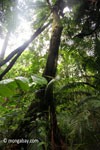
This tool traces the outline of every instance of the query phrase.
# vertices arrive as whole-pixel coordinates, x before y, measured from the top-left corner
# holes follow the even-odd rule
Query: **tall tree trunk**
[[[58,13],[59,13],[58,10],[59,12],[58,6],[56,7],[55,8],[53,12],[53,29],[51,38],[47,61],[45,69],[43,73],[43,75],[47,80],[48,82],[52,81],[50,80],[55,77],[57,68],[58,54],[59,52],[60,40],[63,28],[60,21],[60,17]],[[53,97],[53,88],[52,86],[48,94],[48,98],[45,100],[49,102],[45,102],[50,105],[50,114],[51,130],[51,144],[52,150],[67,150],[67,146],[64,142],[64,138],[61,136],[60,131],[57,124],[56,113],[55,105]]]
[[[47,106],[48,111],[49,109],[50,111],[50,129],[51,127],[50,134],[51,148],[48,149],[53,150],[68,150],[67,147],[67,146],[64,141],[64,139],[61,134],[57,124],[56,114],[56,110],[54,101],[53,96],[53,86],[52,86],[48,93],[48,94],[45,99],[45,103],[43,103],[43,96],[40,97],[40,102],[39,106],[33,105],[32,104],[29,110],[25,116],[26,119],[28,115],[31,118],[33,118],[34,122],[37,117],[38,116],[34,115],[34,111],[41,112],[43,115],[43,113]],[[50,42],[50,44],[47,61],[46,66],[43,73],[43,77],[45,77],[49,83],[51,80],[51,79],[55,77],[57,68],[58,54],[59,52],[60,40],[63,28],[60,21],[59,8],[58,6],[54,8],[53,13],[53,25],[52,34]],[[21,137],[26,135],[23,135],[29,132],[29,129],[24,127],[25,126],[29,127],[28,126],[30,121],[26,122],[25,121],[19,125],[19,129],[17,129],[11,137],[15,139],[15,137],[19,139]],[[13,149],[16,148],[18,148],[14,150],[19,150],[21,149],[20,145],[13,145]],[[21,132],[21,129],[23,128],[24,132]],[[63,3],[63,0],[59,1]],[[31,113],[32,111],[33,108],[33,113]],[[41,106],[42,104],[42,108]],[[7,150],[7,148],[5,149]],[[48,113],[47,114],[48,116]]]
[[[9,39],[10,35],[10,31],[8,31],[5,39],[3,45],[0,56],[0,59],[3,60],[5,55],[8,44]]]
[[[59,17],[56,11],[54,11],[54,17],[53,24],[52,28],[53,28],[52,34],[50,42],[50,46],[49,50],[48,55],[46,66],[44,70],[43,75],[47,80],[48,82],[53,78],[54,78],[56,74],[57,66],[58,54],[60,43],[60,39],[63,27],[61,26],[60,22]]]
[[[6,51],[8,44],[9,38],[11,33],[11,29],[9,28],[11,25],[11,23],[13,20],[14,19],[16,18],[16,9],[18,4],[18,0],[15,0],[13,6],[14,12],[13,19],[11,18],[10,22],[8,22],[8,31],[5,38],[1,52],[0,57],[1,60],[3,60],[5,56]],[[2,8],[3,6],[3,0],[2,1]],[[3,11],[4,11],[4,10],[3,9]]]
[[[68,150],[67,145],[65,142],[65,140],[63,136],[62,136],[58,127],[57,122],[56,116],[54,103],[53,102],[50,108],[50,112],[51,126],[51,138],[52,150]]]

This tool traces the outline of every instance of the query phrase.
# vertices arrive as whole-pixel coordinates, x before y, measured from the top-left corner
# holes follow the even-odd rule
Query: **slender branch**
[[[33,35],[30,39],[21,46],[11,53],[4,61],[1,66],[5,64],[7,62],[16,54],[18,54],[14,57],[16,58],[13,58],[13,59],[7,67],[0,75],[0,80],[2,80],[3,76],[11,69],[21,54],[32,41],[43,31],[46,29],[44,28],[47,28],[50,24],[52,21],[51,19],[50,22],[42,27],[43,28],[39,28]]]
[[[25,49],[28,45],[29,41],[25,42],[22,46],[19,47],[9,54],[7,58],[0,63],[0,67],[7,63],[11,58],[19,52],[26,50]]]
[[[1,81],[3,77],[12,67],[15,63],[18,58],[21,54],[23,52],[19,52],[15,57],[14,59],[13,57],[13,59],[7,67],[0,75],[0,81]]]
[[[13,56],[20,52],[23,52],[35,38],[40,34],[42,33],[40,32],[42,32],[50,25],[51,21],[50,19],[50,22],[37,30],[31,37],[28,41],[26,41],[23,45],[19,47],[9,54],[7,58],[1,62],[0,63],[0,67],[7,63]]]
[[[94,29],[95,30],[92,30],[88,33],[82,33],[82,32],[79,34],[74,37],[83,38],[85,38],[83,37],[91,35],[96,32],[97,28],[98,30],[100,26],[100,14],[99,14],[96,26]]]
[[[47,0],[47,3],[50,9],[52,8],[52,7],[49,0]]]
[[[100,26],[98,26],[100,25],[96,26],[96,28],[88,33],[81,33],[75,36],[76,37],[80,38],[84,38],[86,36],[92,35]]]

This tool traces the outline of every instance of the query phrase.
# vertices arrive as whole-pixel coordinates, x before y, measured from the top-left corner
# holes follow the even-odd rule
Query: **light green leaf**
[[[6,96],[7,97],[11,96],[15,93],[14,92],[13,90],[17,88],[17,86],[16,82],[12,79],[8,79],[0,81],[0,95],[4,97]]]
[[[32,80],[36,83],[41,85],[46,84],[47,84],[47,80],[45,78],[38,75],[33,74],[35,75],[31,76]]]
[[[17,87],[17,86],[16,82],[12,79],[8,79],[0,81],[0,86],[6,86],[6,84],[8,88],[9,87],[11,89],[16,89]]]
[[[55,82],[56,81],[58,81],[56,79],[52,79],[47,85],[45,91],[45,98],[48,97],[48,93],[51,91],[52,87]]]
[[[20,76],[18,77],[16,77],[15,80],[17,84],[21,89],[27,91],[25,90],[29,90],[29,82],[27,78]]]
[[[3,87],[0,86],[0,95],[4,97],[8,97],[13,95],[13,91],[8,88],[9,87],[3,86],[5,87],[1,86]]]

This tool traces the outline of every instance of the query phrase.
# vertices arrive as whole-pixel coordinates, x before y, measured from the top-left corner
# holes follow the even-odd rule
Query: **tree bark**
[[[26,113],[25,118],[29,115],[32,120],[32,117],[34,121],[36,120],[37,116],[30,112],[32,111],[32,110],[36,112],[41,112],[42,115],[47,106],[48,111],[46,112],[50,111],[50,120],[47,121],[50,121],[50,139],[51,145],[49,149],[52,150],[68,150],[67,145],[65,143],[64,139],[61,134],[59,128],[57,124],[56,113],[56,109],[54,100],[53,95],[53,87],[52,85],[46,97],[45,96],[45,95],[40,97],[40,101],[39,105],[31,105],[28,112]],[[55,6],[53,10],[53,25],[52,34],[50,42],[50,46],[49,50],[48,55],[46,66],[43,73],[43,77],[45,77],[49,83],[53,78],[54,78],[56,74],[57,66],[58,56],[60,43],[61,37],[62,32],[63,28],[60,21],[59,6]],[[22,124],[19,125],[19,129],[18,129],[12,134],[11,138],[15,138],[15,137],[19,139],[22,135],[24,137],[28,130],[29,133],[28,127],[30,122],[24,122],[26,121],[20,123]],[[15,150],[20,150],[19,144]],[[23,129],[25,131],[24,133],[20,131]],[[43,104],[43,97],[45,97],[44,102]],[[63,0],[61,1],[63,4]],[[44,90],[45,92],[45,88],[44,86]],[[41,107],[42,104],[42,109]],[[48,117],[48,112],[47,115]],[[14,146],[13,149],[15,148]]]
[[[63,28],[61,24],[60,18],[59,11],[60,6],[58,6],[54,8],[53,13],[53,28],[52,35],[51,37],[49,50],[48,55],[46,66],[44,70],[43,75],[47,80],[49,82],[54,78],[56,74],[57,66],[58,56],[60,43],[61,37],[62,32]],[[47,102],[50,106],[50,115],[51,131],[51,149],[54,150],[66,150],[68,149],[66,143],[65,145],[64,139],[60,133],[59,127],[58,127],[57,123],[56,114],[56,110],[54,101],[53,96],[53,89],[52,85],[50,91],[49,89],[48,98],[46,100],[46,104]],[[62,2],[63,4],[63,1]]]
[[[63,28],[61,25],[60,20],[60,18],[57,11],[56,13],[56,10],[54,10],[53,15],[54,19],[53,17],[53,22],[52,29],[53,27],[52,31],[52,35],[51,37],[49,50],[48,55],[46,66],[44,70],[43,75],[47,80],[48,82],[53,78],[55,77],[57,68],[58,54],[59,50],[60,42],[61,35]]]

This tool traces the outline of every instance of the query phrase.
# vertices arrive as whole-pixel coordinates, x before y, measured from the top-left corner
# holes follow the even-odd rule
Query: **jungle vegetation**
[[[100,150],[100,75],[100,4],[100,0],[0,0],[0,38],[5,40],[0,55],[0,150]],[[16,31],[19,25],[20,15],[23,14],[23,19],[25,19],[26,23],[31,22],[32,35],[29,39],[19,46],[6,57],[6,51],[10,39],[13,34],[17,35]],[[21,142],[22,139],[31,140],[33,139],[33,142]],[[8,141],[12,139],[12,143]],[[20,30],[20,35],[22,34]]]

